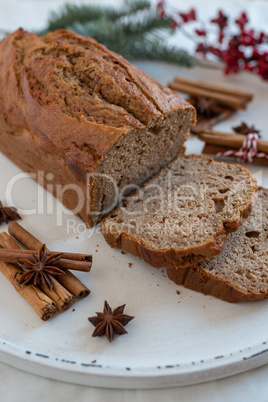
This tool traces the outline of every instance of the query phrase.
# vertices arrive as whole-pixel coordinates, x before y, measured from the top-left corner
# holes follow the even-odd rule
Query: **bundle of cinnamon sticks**
[[[247,92],[210,83],[203,82],[180,77],[176,77],[167,85],[172,89],[181,93],[189,95],[187,101],[197,108],[197,125],[191,129],[193,133],[198,133],[199,130],[211,127],[230,116],[232,114],[239,109],[246,109],[249,102],[253,99],[253,95]],[[204,99],[210,102],[212,111],[211,115],[203,114],[199,109],[199,101]]]
[[[73,253],[62,253],[61,258],[57,264],[57,266],[64,270],[66,274],[57,276],[57,278],[50,276],[51,281],[53,285],[52,289],[42,284],[35,286],[33,283],[26,286],[20,286],[20,279],[24,272],[16,263],[23,258],[29,260],[33,259],[32,254],[36,255],[37,251],[42,245],[40,241],[32,235],[16,222],[11,222],[8,227],[9,234],[4,232],[0,233],[0,245],[3,249],[0,249],[0,270],[6,277],[16,290],[29,304],[36,312],[42,320],[47,320],[58,311],[62,312],[68,309],[74,302],[76,298],[82,298],[88,296],[90,291],[78,278],[69,271],[69,269],[89,272],[92,264],[92,256],[83,254]],[[29,250],[25,250],[20,244],[21,244]],[[48,249],[48,255],[52,254]]]
[[[241,134],[233,133],[229,133],[208,129],[204,129],[198,133],[198,138],[206,143],[205,144],[202,153],[206,154],[215,155],[219,153],[223,153],[231,149],[236,150],[240,149],[245,139],[245,135]],[[257,147],[258,151],[263,153],[268,154],[268,141],[258,139],[257,143]],[[268,161],[267,159],[255,157],[253,160],[255,162],[267,165]]]

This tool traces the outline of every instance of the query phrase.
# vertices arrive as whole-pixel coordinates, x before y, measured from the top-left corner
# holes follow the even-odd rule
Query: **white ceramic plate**
[[[84,227],[79,219],[71,215],[63,215],[62,226],[57,226],[56,215],[64,210],[57,201],[28,178],[21,178],[14,187],[13,196],[15,206],[26,209],[36,208],[41,196],[50,207],[50,212],[33,214],[23,217],[22,225],[47,244],[50,249],[93,253],[94,262],[91,274],[78,273],[79,278],[93,291],[88,297],[75,303],[73,308],[43,323],[28,305],[14,290],[4,276],[0,275],[0,315],[1,319],[0,338],[0,361],[32,373],[63,381],[94,386],[124,388],[157,388],[191,384],[228,376],[268,363],[268,301],[254,303],[230,304],[177,286],[168,280],[164,270],[156,270],[130,255],[122,255],[119,250],[112,250],[104,241],[98,231],[83,231]],[[87,318],[102,310],[105,298],[114,307],[126,303],[125,313],[136,316],[126,327],[128,334],[117,338],[110,344],[105,337],[95,339],[91,335],[94,329]],[[227,123],[223,123],[226,129],[242,120],[253,123],[259,128],[266,129],[264,102],[268,84],[247,76],[232,77],[227,83],[255,91],[257,96],[248,112],[240,112]],[[165,84],[163,68],[167,77],[178,74],[217,81],[223,79],[221,73],[202,70],[183,70],[165,65],[145,63],[141,66]],[[21,171],[4,156],[0,156],[1,185],[0,190],[0,199],[4,199],[7,182]],[[268,170],[254,164],[250,169],[258,177],[260,184],[268,186]],[[193,139],[188,142],[188,152],[201,152],[201,143]]]

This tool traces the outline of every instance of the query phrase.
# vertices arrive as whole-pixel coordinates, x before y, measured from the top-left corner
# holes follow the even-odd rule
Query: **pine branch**
[[[190,56],[187,52],[183,50],[179,50],[175,46],[169,47],[165,44],[160,42],[160,44],[157,40],[152,42],[148,42],[146,46],[136,46],[131,49],[131,59],[138,60],[144,60],[161,61],[176,64],[187,67],[192,67],[196,64],[194,58]]]
[[[169,34],[173,34],[175,31],[170,28],[171,20],[167,18],[163,19],[158,18],[157,13],[150,10],[135,18],[130,19],[132,20],[127,19],[123,22],[119,20],[117,24],[118,26],[119,29],[121,24],[122,28],[122,32],[126,35],[130,35],[132,34],[137,35],[142,34],[146,34],[155,30],[159,29],[163,29],[167,30]]]
[[[98,20],[105,17],[111,21],[114,21],[127,15],[131,15],[136,13],[136,12],[148,9],[151,5],[149,1],[145,0],[136,0],[134,1],[128,0],[123,3],[122,8],[107,7],[92,5],[78,5],[66,4],[58,13],[56,12],[51,13],[51,15],[49,19],[47,28],[41,33],[44,34],[49,31],[53,31],[57,29],[64,28],[76,22],[83,23]]]
[[[133,60],[137,59],[142,60],[149,60],[164,61],[189,67],[194,65],[194,59],[185,51],[180,50],[175,47],[167,46],[163,38],[166,30],[165,28],[163,33],[158,28],[149,33],[145,34],[141,28],[140,32],[130,31],[127,36],[124,31],[125,27],[122,25],[111,24],[105,17],[100,20],[84,24],[76,23],[67,28],[84,36],[92,36],[99,42],[103,44],[110,49],[120,54],[127,59]]]
[[[159,31],[160,29],[166,31],[170,34],[174,33],[170,28],[170,22],[166,20],[161,20],[156,16],[148,15],[142,17],[135,21],[127,21],[122,22],[122,20],[114,22],[105,16],[104,16],[98,20],[84,23],[76,22],[66,28],[85,36],[91,36],[100,42],[106,44],[111,41],[115,40],[123,40],[127,42],[132,38],[136,38],[137,42],[141,40],[149,33],[153,34],[155,32]]]
[[[192,66],[194,63],[194,59],[184,51],[168,46],[165,40],[166,37],[174,32],[170,27],[171,21],[169,18],[159,18],[156,9],[149,0],[125,0],[119,8],[91,5],[72,5],[68,4],[61,10],[57,13],[53,13],[50,18],[46,29],[38,34],[44,34],[48,31],[52,31],[56,29],[65,28],[84,36],[90,36],[110,49],[131,60],[142,59],[164,61],[186,66]]]

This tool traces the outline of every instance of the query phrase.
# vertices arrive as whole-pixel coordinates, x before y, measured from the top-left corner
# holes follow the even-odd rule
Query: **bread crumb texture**
[[[226,239],[227,233],[237,230],[239,226],[248,216],[256,201],[257,182],[247,170],[239,166],[216,162],[209,158],[198,156],[191,156],[187,157],[179,157],[158,173],[120,207],[113,212],[101,223],[101,230],[105,237],[107,242],[113,246],[120,246],[125,250],[144,259],[155,267],[164,267],[168,268],[193,265],[197,261],[212,257],[220,252]]]
[[[268,242],[268,190],[260,188],[258,192],[258,201],[252,213],[247,221],[234,233],[230,234],[229,238],[225,244],[221,253],[212,259],[198,263],[195,267],[187,269],[183,274],[179,274],[177,270],[173,269],[168,271],[169,277],[177,283],[206,294],[211,294],[224,300],[232,302],[261,300],[268,297],[268,250],[267,246]]]

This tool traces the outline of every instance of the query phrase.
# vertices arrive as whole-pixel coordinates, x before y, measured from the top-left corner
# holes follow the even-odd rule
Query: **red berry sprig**
[[[190,36],[196,41],[196,53],[206,57],[211,55],[224,62],[225,66],[224,70],[225,74],[235,73],[244,70],[257,74],[268,81],[268,34],[264,32],[258,32],[253,29],[248,29],[247,25],[249,22],[248,14],[244,11],[234,21],[238,28],[238,32],[232,33],[227,32],[227,28],[230,29],[230,18],[220,9],[216,16],[210,20],[210,23],[217,26],[216,38],[214,43],[210,43],[208,37],[208,28],[204,29],[204,24],[199,28],[195,27],[194,34]],[[185,24],[198,20],[196,11],[193,7],[187,12],[174,11],[171,16],[164,1],[158,1],[157,6],[158,14],[160,18],[168,18],[172,20],[170,26],[173,30],[180,29],[185,34],[187,32],[182,29]],[[189,33],[187,35],[189,38]]]
[[[196,19],[196,12],[194,8],[192,8],[188,13],[184,13],[180,12],[177,14],[183,19],[181,20],[185,23],[187,23],[191,21],[195,21]]]
[[[162,19],[166,17],[166,14],[164,10],[165,4],[165,2],[163,1],[159,1],[157,4],[157,8],[158,16]]]

